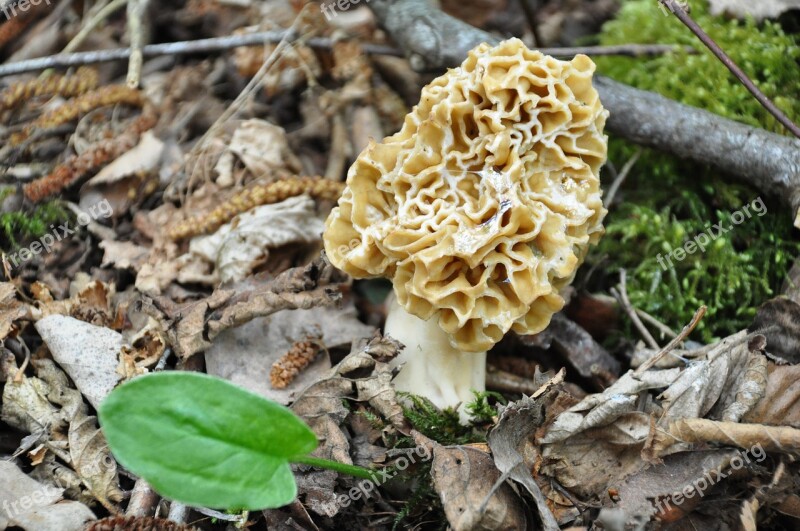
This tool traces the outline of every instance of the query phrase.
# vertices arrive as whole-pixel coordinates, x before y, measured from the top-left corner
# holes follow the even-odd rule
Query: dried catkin
[[[86,67],[81,67],[74,74],[66,75],[60,75],[56,74],[24,81],[16,82],[12,84],[0,93],[0,110],[6,110],[18,107],[33,98],[44,96],[59,96],[69,98],[77,96],[95,88],[98,81],[98,74],[94,68]]]
[[[32,202],[37,203],[48,197],[57,193],[81,178],[94,171],[131,149],[138,143],[140,135],[145,131],[153,127],[157,121],[155,113],[151,112],[145,112],[136,118],[127,130],[116,138],[102,140],[92,145],[85,151],[79,155],[75,155],[56,167],[50,174],[27,184],[23,189],[25,197]]]
[[[282,389],[288,386],[297,376],[304,369],[311,364],[321,350],[318,342],[311,340],[295,342],[288,352],[277,361],[273,365],[270,372],[270,382],[273,388],[278,389]]]
[[[70,99],[58,107],[41,115],[34,121],[26,126],[22,131],[11,136],[11,145],[16,145],[24,141],[36,130],[52,128],[70,122],[95,109],[111,105],[124,104],[142,107],[147,102],[142,92],[136,89],[132,89],[125,85],[108,85]]]
[[[165,519],[146,516],[137,517],[133,516],[111,516],[92,522],[86,527],[86,531],[196,531],[198,529],[187,524],[178,523]]]
[[[185,220],[175,225],[169,232],[170,239],[176,240],[212,232],[231,220],[237,215],[258,206],[280,202],[290,197],[306,194],[316,198],[333,200],[338,199],[344,187],[344,183],[316,177],[292,177],[265,184],[259,183],[250,186],[239,192],[206,215]]]

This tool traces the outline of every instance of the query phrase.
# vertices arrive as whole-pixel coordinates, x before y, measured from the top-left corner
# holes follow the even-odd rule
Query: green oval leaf
[[[315,435],[304,422],[283,406],[240,388],[224,380],[200,373],[168,371],[139,377],[115,389],[101,404],[99,412],[100,423],[113,454],[128,469],[144,478],[162,495],[189,505],[230,509],[256,509],[280,507],[291,502],[296,495],[296,485],[288,463],[291,458],[305,455],[314,450],[318,443]]]

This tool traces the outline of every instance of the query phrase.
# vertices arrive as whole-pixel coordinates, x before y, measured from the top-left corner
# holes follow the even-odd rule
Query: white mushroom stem
[[[462,423],[469,419],[464,406],[475,399],[473,391],[485,391],[486,352],[463,352],[450,345],[448,334],[441,329],[434,318],[426,321],[408,313],[397,301],[392,294],[384,332],[406,346],[401,353],[392,363],[396,366],[402,364],[402,368],[394,380],[395,389],[426,397],[439,408],[458,407]]]

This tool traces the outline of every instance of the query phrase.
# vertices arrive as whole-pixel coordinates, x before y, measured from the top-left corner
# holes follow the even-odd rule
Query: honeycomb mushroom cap
[[[607,115],[591,82],[595,64],[583,54],[565,62],[528,49],[516,38],[492,47],[484,43],[472,50],[462,65],[435,79],[423,89],[419,104],[410,111],[400,132],[366,148],[350,168],[345,191],[326,222],[325,249],[333,264],[356,278],[386,277],[392,280],[397,299],[408,312],[424,319],[437,318],[440,327],[450,335],[452,346],[465,351],[484,351],[494,345],[510,329],[527,334],[541,332],[565,303],[560,293],[572,280],[590,245],[602,236],[604,215],[598,171],[606,159],[607,139],[602,132]]]

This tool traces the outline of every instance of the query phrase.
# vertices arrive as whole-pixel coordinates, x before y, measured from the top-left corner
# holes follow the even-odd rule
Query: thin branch
[[[638,316],[644,321],[648,323],[657,328],[663,334],[667,336],[673,336],[677,333],[670,328],[659,321],[648,313],[643,310],[636,308],[635,310]]]
[[[144,43],[146,39],[145,32],[146,30],[142,22],[149,0],[129,0],[127,7],[127,19],[128,37],[130,44],[130,53],[127,77],[126,81],[129,88],[138,88],[140,83],[142,67],[144,59],[143,52]]]
[[[150,45],[144,46],[142,50],[143,57],[154,57],[166,55],[181,55],[221,51],[242,46],[253,46],[278,43],[285,37],[291,36],[292,32],[285,30],[275,30],[248,34]],[[66,53],[74,48],[73,43],[85,37],[79,33],[61,54],[0,65],[0,77],[51,68],[61,68],[125,60],[131,60],[131,48],[122,48],[74,53]],[[697,53],[693,48],[673,45],[659,45],[629,44],[625,45],[545,48],[539,49],[542,53],[556,57],[572,57],[578,54],[601,56],[613,55],[637,57],[641,56],[660,55],[674,52],[681,48],[688,53]],[[363,52],[370,55],[403,56],[402,51],[390,46],[368,43],[360,43]],[[94,18],[81,32],[89,33],[94,26],[123,5],[129,0],[116,0]],[[330,50],[336,41],[330,38],[314,37],[301,41],[310,48]],[[292,42],[297,36],[287,39]]]
[[[69,53],[79,47],[83,42],[94,30],[97,26],[108,18],[112,14],[126,4],[129,0],[114,0],[103,7],[95,14],[83,25],[78,33],[63,49],[63,53]]]
[[[633,156],[627,161],[607,191],[604,202],[607,207],[611,205],[619,188],[625,180],[633,167],[640,157],[642,153],[642,149],[637,149]]]
[[[148,45],[142,48],[143,57],[154,57],[168,55],[198,54],[225,50],[242,46],[252,46],[280,42],[285,36],[294,41],[290,31],[278,30],[214,38]],[[0,77],[51,68],[76,66],[124,60],[130,59],[131,48],[112,49],[68,54],[61,54],[0,65]],[[368,54],[401,56],[402,52],[389,46],[366,43],[361,45],[361,49]],[[302,42],[312,48],[330,49],[336,41],[328,38],[310,38]]]
[[[724,51],[691,17],[679,2],[675,0],[658,0],[663,4],[685,25],[700,39],[703,43],[734,75],[762,105],[766,109],[788,130],[796,137],[800,138],[800,128],[771,101]]]
[[[638,378],[643,373],[652,367],[662,358],[676,347],[680,343],[685,340],[694,329],[705,314],[707,307],[703,304],[695,313],[690,323],[686,325],[683,329],[672,341],[646,362],[634,371],[633,376]]]
[[[628,297],[626,283],[626,269],[620,269],[620,284],[618,285],[619,291],[613,288],[611,290],[612,294],[616,297],[623,308],[649,347],[656,350],[660,348],[658,344],[639,318]]]

